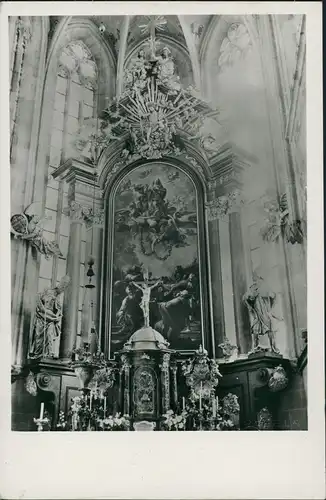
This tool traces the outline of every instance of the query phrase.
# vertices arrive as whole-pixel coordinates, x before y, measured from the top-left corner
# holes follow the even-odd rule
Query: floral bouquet
[[[116,415],[115,416],[111,415],[104,418],[103,419],[99,418],[97,420],[98,430],[103,431],[129,431],[130,429],[130,420],[128,415],[123,415],[122,417],[120,413],[116,413]]]
[[[58,422],[56,426],[56,429],[59,431],[64,431],[68,430],[68,422],[65,417],[65,413],[62,411],[60,411],[59,414]]]
[[[162,415],[166,419],[162,422],[162,426],[163,430],[173,431],[186,430],[186,425],[187,413],[184,409],[181,414],[175,414],[173,410],[168,410],[166,414]]]

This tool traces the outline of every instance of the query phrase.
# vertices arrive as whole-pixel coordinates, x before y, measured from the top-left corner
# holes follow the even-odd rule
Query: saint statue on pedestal
[[[274,315],[272,311],[275,303],[276,295],[274,292],[268,290],[260,276],[255,275],[253,283],[243,297],[243,302],[247,307],[249,312],[252,340],[252,352],[257,352],[267,350],[269,350],[260,344],[260,337],[267,334],[269,339],[270,347],[270,352],[279,353],[275,343],[275,337],[274,320],[277,319]]]
[[[71,281],[68,276],[64,276],[56,287],[52,289],[45,289],[38,297],[33,328],[30,352],[30,358],[36,359],[39,358],[52,358],[58,355],[55,343],[60,339],[62,314],[62,307],[59,300],[59,297]]]

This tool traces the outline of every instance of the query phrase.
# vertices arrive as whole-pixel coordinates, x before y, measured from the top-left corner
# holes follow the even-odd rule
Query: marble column
[[[71,280],[70,284],[64,295],[63,310],[62,332],[60,344],[60,357],[66,359],[70,357],[70,354],[75,345],[77,335],[78,325],[79,294],[80,290],[80,271],[82,234],[84,221],[83,207],[77,204],[72,204],[70,208],[70,231],[66,272]]]
[[[174,409],[177,409],[178,405],[178,393],[177,374],[177,365],[178,364],[174,363],[171,365],[172,379],[172,392]]]
[[[94,166],[72,158],[57,168],[52,177],[64,180],[69,184],[68,198],[69,206],[64,208],[64,213],[70,216],[71,221],[67,263],[67,273],[71,279],[71,284],[64,297],[63,314],[63,323],[60,350],[60,357],[64,359],[68,358],[71,351],[75,346],[78,329],[79,296],[82,283],[80,275],[81,253],[82,232],[87,230],[87,252],[85,258],[85,273],[87,269],[87,261],[92,251],[95,257],[101,253],[98,249],[101,245],[103,217],[102,204],[102,194],[97,185]],[[97,288],[100,288],[100,263],[95,263],[98,272],[96,278]]]
[[[247,289],[246,269],[245,250],[242,237],[241,216],[239,212],[232,212],[229,216],[230,243],[232,276],[235,323],[237,343],[240,354],[247,354],[251,347],[250,325],[248,313],[243,303],[242,298]]]
[[[160,365],[161,371],[161,375],[162,397],[162,407],[163,413],[166,413],[170,408],[170,375],[169,371],[170,367],[170,355],[169,353],[165,353],[164,355],[163,353],[163,358],[161,366]]]
[[[124,379],[123,400],[123,414],[126,415],[130,415],[131,413],[130,402],[130,372],[131,366],[127,356],[123,355],[121,358],[122,362],[122,373],[124,373]]]
[[[209,218],[208,224],[209,244],[210,269],[212,288],[212,302],[213,318],[215,338],[215,353],[217,357],[221,357],[222,355],[221,349],[217,346],[223,342],[225,334],[225,325],[222,280],[221,258],[220,247],[219,220],[216,216],[216,218]]]

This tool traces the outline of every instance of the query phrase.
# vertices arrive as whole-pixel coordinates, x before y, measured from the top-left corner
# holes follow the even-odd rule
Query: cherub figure
[[[35,213],[41,204],[38,203],[33,203],[26,208],[22,214],[14,214],[11,218],[11,231],[15,237],[24,240],[30,241],[33,246],[42,254],[43,254],[48,261],[53,255],[62,256],[62,254],[58,245],[55,241],[48,241],[43,235],[43,224],[45,220],[49,219],[49,217],[42,217]]]

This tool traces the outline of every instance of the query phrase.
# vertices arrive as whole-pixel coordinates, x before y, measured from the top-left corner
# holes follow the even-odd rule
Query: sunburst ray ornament
[[[164,31],[166,27],[167,23],[166,19],[162,16],[145,16],[148,21],[146,24],[138,25],[141,30],[141,34],[149,33],[150,36],[148,41],[151,52],[151,58],[155,58],[156,54],[156,50],[159,45],[155,39],[156,35],[156,30],[160,31]]]
[[[170,154],[180,154],[185,147],[183,138],[189,139],[196,128],[195,123],[202,118],[212,115],[212,108],[200,96],[198,91],[192,87],[182,88],[179,77],[175,73],[175,65],[170,48],[166,45],[156,56],[157,41],[155,37],[156,30],[163,31],[167,23],[166,19],[162,16],[146,16],[148,22],[139,26],[143,33],[149,33],[149,37],[142,47],[147,45],[150,49],[149,53],[141,47],[125,69],[124,74],[124,91],[118,98],[114,98],[101,115],[102,121],[98,131],[101,135],[99,144],[99,138],[93,133],[90,138],[93,146],[97,150],[96,159],[105,147],[114,140],[124,137],[125,143],[122,152],[122,162],[128,162],[137,157],[152,159],[157,159]]]

